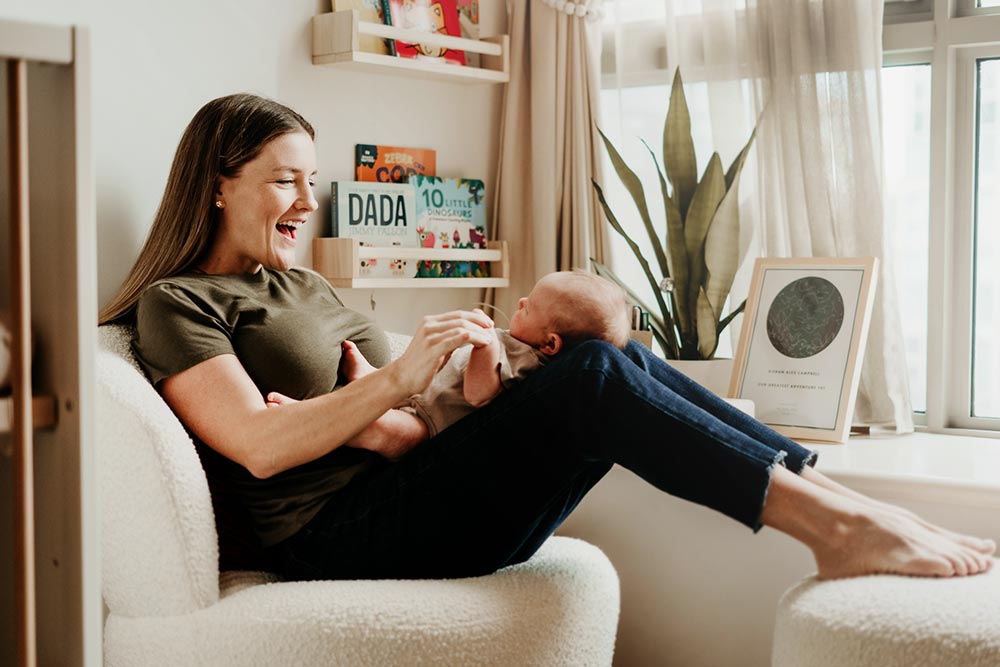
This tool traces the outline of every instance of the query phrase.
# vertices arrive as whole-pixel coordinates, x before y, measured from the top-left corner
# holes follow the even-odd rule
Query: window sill
[[[1000,440],[948,434],[919,432],[906,435],[887,435],[853,436],[846,445],[803,444],[820,452],[817,469],[832,478],[863,493],[902,500],[908,499],[958,505],[967,505],[1000,509]]]

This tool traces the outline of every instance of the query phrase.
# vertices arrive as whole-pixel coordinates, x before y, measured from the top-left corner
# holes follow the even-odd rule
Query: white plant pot
[[[710,360],[665,360],[669,365],[718,395],[725,398],[728,394],[728,390],[734,363],[734,359],[712,359]]]
[[[666,363],[724,399],[729,403],[751,416],[755,415],[755,409],[753,401],[746,399],[727,398],[730,381],[734,365],[734,359],[713,359],[709,360],[666,360]]]

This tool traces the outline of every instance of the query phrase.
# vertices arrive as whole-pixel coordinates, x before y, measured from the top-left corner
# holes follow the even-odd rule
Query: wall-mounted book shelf
[[[506,35],[478,40],[447,36],[361,21],[357,9],[316,15],[312,19],[312,61],[314,65],[336,65],[374,73],[415,76],[425,78],[472,83],[506,83],[509,79],[509,39]],[[362,51],[359,40],[362,34],[477,53],[481,55],[481,67],[464,66],[433,60],[404,58]]]
[[[351,238],[314,238],[313,243],[313,268],[327,279],[334,287],[349,288],[440,288],[451,287],[472,288],[505,287],[509,285],[509,267],[506,241],[489,241],[487,249],[459,249],[380,247],[360,246],[356,240]],[[368,278],[360,275],[360,260],[370,258],[402,259],[450,261],[473,261],[490,262],[490,278],[457,277],[451,278]]]
[[[54,427],[56,423],[56,403],[54,398],[50,396],[34,396],[32,400],[32,422],[35,429]],[[0,434],[5,434],[11,432],[14,419],[14,404],[13,397],[0,397]]]

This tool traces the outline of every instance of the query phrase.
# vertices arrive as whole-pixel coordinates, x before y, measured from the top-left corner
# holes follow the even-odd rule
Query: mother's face
[[[256,273],[261,265],[274,270],[286,270],[294,265],[298,231],[318,205],[312,191],[316,172],[316,157],[314,143],[307,133],[301,131],[285,134],[269,142],[255,159],[245,164],[236,177],[221,177],[217,199],[222,202],[220,229],[213,246],[209,263],[215,273]]]

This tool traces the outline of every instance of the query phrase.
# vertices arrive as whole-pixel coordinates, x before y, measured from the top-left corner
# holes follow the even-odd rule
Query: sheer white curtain
[[[623,98],[629,89],[651,79],[654,69],[670,73],[679,65],[688,85],[702,87],[700,117],[692,107],[693,122],[707,147],[720,153],[725,164],[737,153],[759,117],[756,147],[741,179],[741,215],[746,227],[754,229],[750,256],[879,256],[881,264],[879,286],[868,341],[855,415],[855,422],[891,426],[900,432],[912,431],[912,417],[896,289],[883,212],[880,101],[882,0],[666,0],[661,4],[640,0],[619,0],[604,26],[614,50],[613,64],[605,67],[606,81],[621,87]],[[733,294],[745,293],[751,261],[747,261]],[[702,166],[709,153],[700,150],[698,157]],[[622,107],[622,118],[631,111]]]

